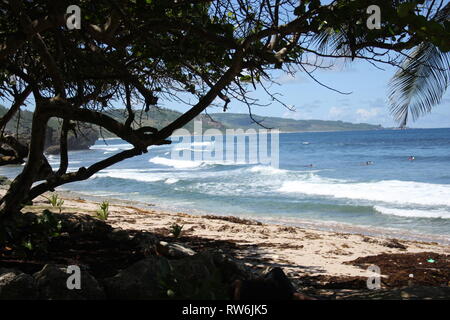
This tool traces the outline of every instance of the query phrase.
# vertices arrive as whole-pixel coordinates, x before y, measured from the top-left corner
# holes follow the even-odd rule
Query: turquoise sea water
[[[150,148],[148,153],[125,161],[100,172],[89,180],[68,185],[62,188],[87,194],[152,203],[164,208],[191,212],[255,217],[264,220],[296,224],[306,220],[312,223],[331,224],[341,223],[368,228],[386,228],[411,232],[438,235],[450,239],[450,129],[411,129],[350,132],[287,133],[279,135],[279,168],[258,164],[232,163],[220,161],[203,161],[199,155],[212,152],[214,142],[177,143]],[[88,165],[132,146],[118,139],[99,141],[90,150],[70,152],[70,171]],[[199,160],[184,160],[170,159],[173,151],[183,151],[198,155]],[[22,167],[9,166],[0,169],[0,175],[14,176]],[[58,164],[58,156],[49,156],[50,163],[56,168]],[[414,162],[407,159],[414,155]]]

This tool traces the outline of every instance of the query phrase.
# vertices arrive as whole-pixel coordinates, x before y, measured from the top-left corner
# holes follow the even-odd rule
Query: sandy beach
[[[242,219],[237,217],[206,215],[195,215],[179,212],[166,212],[159,210],[145,209],[126,201],[110,201],[110,214],[107,222],[114,228],[151,232],[163,237],[170,237],[169,227],[174,223],[184,226],[182,235],[188,243],[195,239],[201,239],[203,243],[216,243],[218,247],[223,248],[232,247],[234,256],[250,266],[258,268],[278,266],[283,268],[291,277],[308,276],[365,277],[368,273],[367,269],[347,263],[358,258],[383,254],[410,254],[423,253],[450,254],[450,246],[433,242],[414,241],[337,232],[323,231],[276,224],[267,224],[252,220]],[[57,192],[65,201],[62,208],[63,213],[88,214],[94,216],[99,207],[100,202],[84,200],[77,194],[69,192]],[[48,201],[45,197],[41,196],[34,200],[34,206],[24,208],[25,211],[38,211],[50,207]],[[53,207],[54,212],[59,211]]]

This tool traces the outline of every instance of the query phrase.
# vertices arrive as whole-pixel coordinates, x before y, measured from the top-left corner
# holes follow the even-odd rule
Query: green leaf
[[[252,79],[251,75],[245,75],[240,77],[240,81],[245,82],[251,82],[252,80]]]

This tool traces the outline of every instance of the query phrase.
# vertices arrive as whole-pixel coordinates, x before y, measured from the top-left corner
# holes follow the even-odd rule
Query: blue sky
[[[328,120],[339,120],[357,123],[362,122],[392,127],[397,125],[388,111],[387,92],[389,81],[396,71],[394,67],[386,65],[380,65],[385,70],[380,70],[365,61],[360,60],[326,71],[319,71],[313,74],[319,80],[326,85],[343,92],[352,92],[348,95],[342,95],[319,85],[311,79],[303,72],[298,72],[294,77],[284,74],[273,74],[274,79],[280,84],[272,85],[270,92],[280,94],[279,98],[288,105],[295,107],[295,112],[290,111],[276,102],[267,107],[256,107],[252,109],[253,114],[307,120],[313,119]],[[433,108],[432,112],[422,117],[415,122],[409,122],[408,127],[425,128],[450,127],[450,90],[447,90],[441,104]],[[231,101],[228,112],[239,113],[248,113],[247,106],[237,101]],[[179,103],[160,101],[162,106],[183,112],[187,110],[188,106]],[[270,102],[262,87],[250,94],[264,103]],[[221,112],[221,108],[209,108],[208,113]],[[0,104],[8,106],[9,102],[0,100]],[[28,110],[34,110],[33,106],[29,106]],[[123,107],[118,103],[116,107]],[[222,105],[222,101],[217,102]]]
[[[273,74],[280,85],[272,85],[271,92],[281,93],[280,99],[288,105],[295,106],[296,112],[291,112],[282,106],[275,103],[267,107],[254,107],[252,113],[260,115],[299,119],[339,120],[359,123],[364,122],[374,124],[380,124],[386,127],[397,126],[388,110],[387,97],[388,82],[397,70],[393,67],[386,65],[379,65],[385,70],[379,70],[367,62],[359,60],[329,71],[322,71],[314,73],[315,77],[323,83],[342,92],[353,92],[348,95],[343,95],[323,87],[316,83],[303,72],[298,72],[294,77],[286,75]],[[409,127],[423,128],[442,127],[450,127],[450,90],[448,90],[439,106],[435,107],[431,113],[422,117],[416,121],[407,123]],[[229,106],[229,112],[242,113],[248,113],[247,107],[237,101],[232,101]],[[258,89],[251,94],[262,102],[268,102],[267,97],[262,89]],[[181,105],[165,104],[165,106],[180,111],[184,111],[188,108]],[[210,109],[208,113],[220,112],[220,109]]]

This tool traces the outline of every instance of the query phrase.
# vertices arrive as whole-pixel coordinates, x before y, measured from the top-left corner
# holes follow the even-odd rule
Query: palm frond
[[[405,127],[410,117],[414,120],[431,111],[433,107],[439,104],[446,90],[450,84],[450,52],[442,52],[433,44],[424,42],[419,45],[410,53],[394,76],[390,81],[388,97],[390,106],[390,111],[394,118],[403,127]],[[448,4],[434,16],[434,20],[438,22],[442,22],[450,19],[450,4]]]
[[[316,48],[319,53],[334,55],[332,54],[350,55],[350,49],[347,43],[347,39],[345,33],[341,30],[334,30],[331,28],[325,28],[323,31],[314,36],[312,43]]]
[[[401,126],[405,126],[410,116],[414,120],[423,115],[431,111],[434,106],[440,103],[441,99],[450,83],[450,54],[442,52],[435,46],[429,43],[423,43],[415,49],[403,63],[401,68],[390,81],[388,98],[390,106],[391,113]]]

